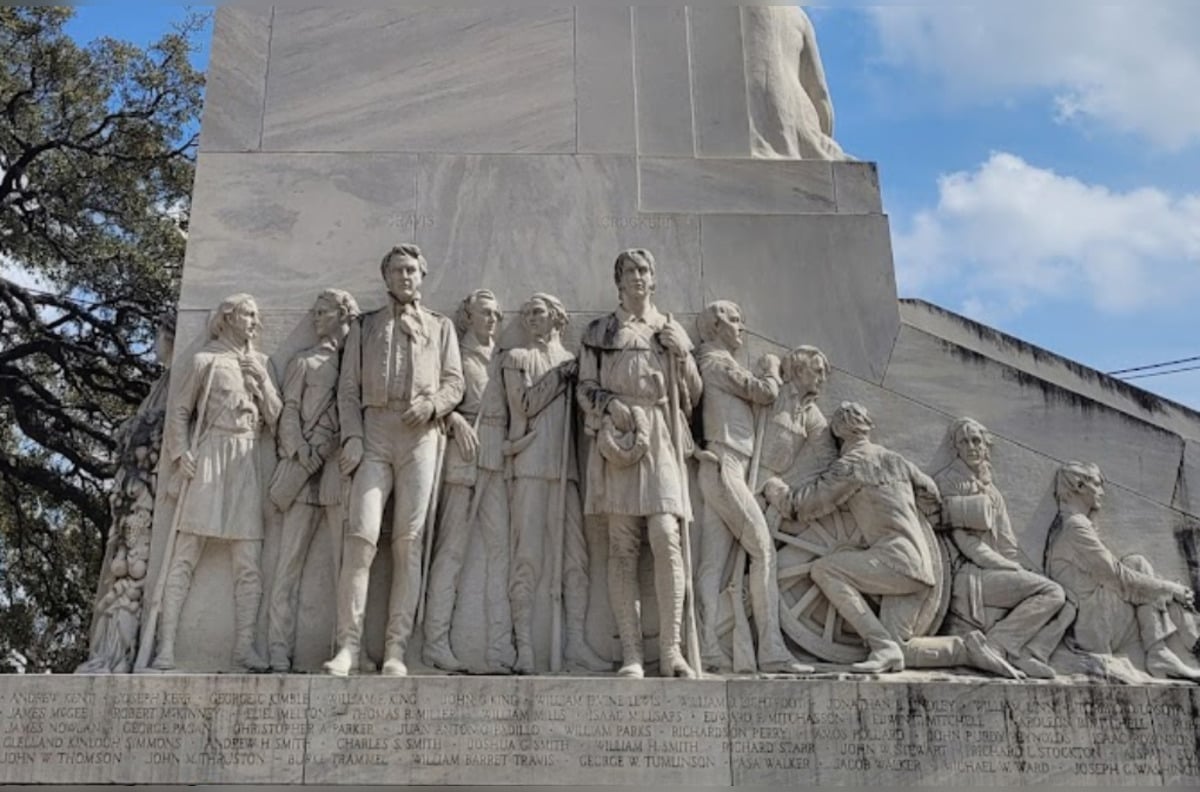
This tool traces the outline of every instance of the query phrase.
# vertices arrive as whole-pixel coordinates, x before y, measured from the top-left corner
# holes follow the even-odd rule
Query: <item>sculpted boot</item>
[[[235,596],[235,622],[236,634],[233,655],[233,663],[235,670],[248,673],[259,673],[269,670],[269,663],[257,653],[255,646],[255,630],[258,609],[261,598],[261,587],[256,587],[251,584],[241,584]]]
[[[153,670],[164,671],[175,670],[174,647],[181,602],[177,601],[169,587],[164,600],[162,613],[158,627],[158,651],[150,666]]]
[[[337,640],[338,648],[333,658],[323,664],[323,668],[327,673],[337,676],[348,676],[360,660],[360,645],[365,613],[370,569],[376,550],[371,544],[360,539],[349,538],[346,543],[341,571],[338,578],[337,603]],[[370,662],[363,651],[362,659]]]
[[[904,653],[900,645],[894,641],[881,639],[870,639],[869,644],[871,651],[866,660],[852,665],[851,669],[857,673],[883,673],[903,671],[905,667]]]
[[[565,656],[566,668],[571,671],[587,671],[594,672],[611,671],[612,663],[605,660],[596,653],[589,644],[584,633],[587,606],[586,579],[581,580],[576,575],[565,580],[564,593],[564,601],[566,626],[565,631],[566,635]]]
[[[622,647],[622,665],[618,672],[619,677],[640,678],[644,677],[641,620],[636,593],[636,580],[637,558],[610,557],[608,567],[608,577],[610,600]]]
[[[1196,669],[1186,664],[1168,647],[1164,641],[1160,641],[1148,650],[1146,654],[1146,669],[1151,676],[1164,679],[1168,678],[1181,679],[1200,683],[1200,669]]]

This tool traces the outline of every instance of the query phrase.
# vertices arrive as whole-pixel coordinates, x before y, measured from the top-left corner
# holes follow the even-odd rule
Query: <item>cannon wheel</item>
[[[861,639],[830,604],[822,592],[811,580],[809,574],[814,561],[840,550],[863,549],[866,545],[852,516],[846,511],[840,511],[808,524],[794,534],[776,530],[778,582],[780,590],[780,620],[783,631],[794,643],[820,660],[846,665],[864,660],[869,652]],[[933,635],[940,626],[949,604],[950,586],[946,583],[949,567],[943,544],[937,540],[927,522],[921,520],[928,544],[934,549],[935,591],[917,626],[916,635]],[[878,598],[871,598],[873,608],[878,609]]]

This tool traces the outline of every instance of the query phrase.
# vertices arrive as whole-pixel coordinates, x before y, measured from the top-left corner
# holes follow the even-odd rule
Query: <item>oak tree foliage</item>
[[[80,46],[63,29],[75,12],[68,7],[0,7],[0,671],[69,671],[85,655],[91,604],[109,524],[106,487],[113,473],[116,429],[143,399],[159,370],[149,353],[156,319],[175,304],[185,242],[203,79],[188,58],[206,19],[192,14],[146,49],[108,37]]]

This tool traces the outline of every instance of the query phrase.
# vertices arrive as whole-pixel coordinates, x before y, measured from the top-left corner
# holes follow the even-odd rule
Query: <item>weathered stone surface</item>
[[[951,785],[969,777],[975,784],[1194,785],[1200,781],[1195,716],[1200,690],[1194,688],[984,683],[967,676],[936,682],[819,679],[679,682],[597,679],[425,677],[400,680],[373,678],[341,680],[288,675],[272,677],[1,677],[0,783],[318,784],[333,785],[390,784],[481,785],[520,783],[673,786]]]
[[[411,7],[296,8],[280,5],[275,12],[262,148],[277,151],[345,151],[566,152],[575,150],[574,22],[572,9],[465,7],[439,8],[437,13]]]
[[[1079,460],[1098,463],[1108,479],[1163,504],[1171,503],[1184,446],[1178,436],[1081,395],[904,324],[900,331],[884,383],[885,387],[947,413],[973,416],[1000,434],[1059,460]]]
[[[831,163],[816,161],[765,162],[760,160],[655,158],[643,157],[639,159],[640,206],[643,211],[664,213],[681,212],[704,214],[795,214],[812,213],[835,214],[837,207]]]
[[[691,5],[688,14],[696,152],[699,157],[748,157],[750,153],[750,135],[740,8],[732,4]]]
[[[323,287],[338,287],[366,296],[377,290],[379,258],[399,240],[412,239],[418,226],[436,221],[419,217],[416,211],[417,159],[410,155],[260,154],[201,154],[195,185],[192,222],[180,305],[184,308],[207,309],[229,294],[242,291],[257,295],[263,308],[294,308],[306,306]],[[450,216],[440,215],[436,222],[450,222]]]
[[[683,6],[654,6],[634,6],[633,14],[634,52],[639,154],[653,156],[694,156],[695,150],[687,22],[688,10]]]
[[[273,10],[270,6],[229,6],[220,7],[216,15],[207,79],[204,112],[200,141],[200,151],[254,151],[260,147]]]
[[[705,299],[730,299],[742,306],[754,331],[784,345],[811,344],[820,347],[838,368],[875,383],[881,382],[899,325],[895,299],[895,281],[891,266],[891,243],[886,218],[854,216],[748,216],[718,215],[701,217]]]
[[[428,295],[461,294],[465,288],[485,287],[494,290],[503,305],[517,307],[534,289],[555,294],[573,311],[609,310],[614,298],[613,263],[619,251],[631,247],[650,248],[658,261],[658,293],[662,295],[664,309],[679,312],[701,308],[700,269],[700,225],[688,215],[651,215],[638,211],[634,158],[617,156],[421,156],[418,215],[436,220],[418,224],[416,237],[432,267],[424,286]]]
[[[875,163],[869,162],[832,162],[836,201],[839,213],[850,214],[883,214],[878,168]]]
[[[638,149],[634,101],[632,11],[629,6],[592,3],[576,6],[576,36],[575,75],[577,95],[578,153],[613,153],[632,154]]]

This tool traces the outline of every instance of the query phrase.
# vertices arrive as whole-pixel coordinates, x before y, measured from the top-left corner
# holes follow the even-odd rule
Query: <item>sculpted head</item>
[[[246,347],[257,335],[261,327],[257,305],[253,296],[245,293],[239,293],[225,298],[213,313],[209,322],[209,333],[211,338],[224,340],[240,347]]]
[[[868,439],[874,427],[874,423],[868,410],[860,404],[851,402],[843,402],[835,411],[830,422],[830,429],[835,438],[843,442],[859,439]]]
[[[1102,504],[1104,492],[1103,484],[1104,480],[1099,467],[1095,464],[1072,461],[1060,467],[1056,475],[1055,486],[1055,493],[1060,509],[1071,508],[1083,513],[1088,514],[1098,511]]]
[[[494,293],[487,289],[477,289],[464,298],[458,308],[455,318],[455,325],[461,338],[471,334],[481,345],[490,345],[494,340],[502,320],[502,311]]]
[[[801,396],[815,396],[820,393],[829,376],[830,364],[825,355],[816,347],[804,345],[795,348],[785,355],[781,364],[781,375],[784,382],[789,384],[795,393]]]
[[[381,273],[390,294],[398,301],[404,303],[413,301],[418,297],[421,283],[428,270],[428,265],[419,247],[413,244],[401,244],[392,248],[381,260]]]
[[[994,438],[984,425],[972,418],[965,417],[957,420],[950,426],[950,434],[958,457],[969,467],[973,470],[977,470],[982,465],[990,461],[990,451]]]
[[[648,300],[653,295],[655,288],[656,266],[654,256],[647,250],[638,248],[624,251],[617,258],[614,267],[614,277],[621,299]]]
[[[718,300],[707,305],[697,318],[697,330],[702,341],[718,344],[732,353],[740,350],[744,342],[743,338],[745,326],[743,316],[740,307],[732,301]]]
[[[170,364],[173,354],[176,329],[176,315],[172,310],[159,315],[156,321],[156,330],[154,346],[156,360],[162,365],[166,366]]]
[[[564,305],[557,297],[544,293],[536,293],[522,305],[521,312],[522,324],[532,339],[545,340],[560,336],[570,320]]]
[[[347,291],[331,288],[323,291],[319,294],[312,309],[312,318],[316,335],[321,339],[328,339],[340,344],[349,332],[350,324],[360,313],[359,307],[354,297]]]

